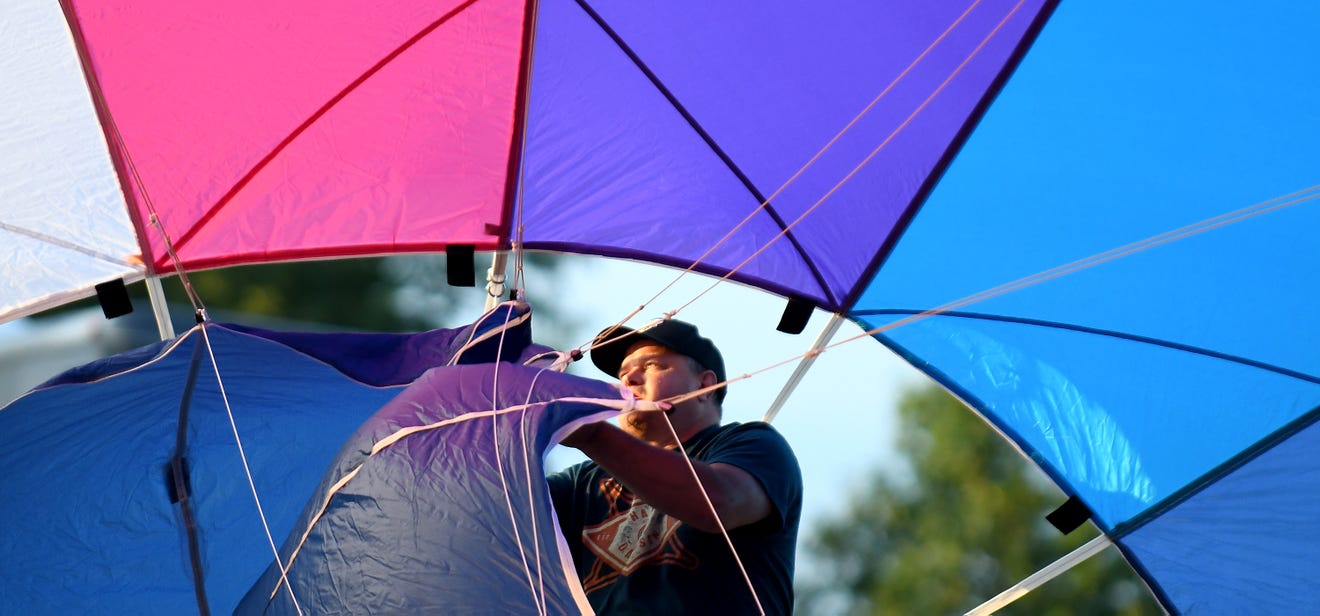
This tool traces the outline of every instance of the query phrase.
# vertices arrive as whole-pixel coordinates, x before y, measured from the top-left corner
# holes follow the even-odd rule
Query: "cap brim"
[[[621,326],[616,328],[608,328],[596,336],[598,341],[606,331],[611,342],[592,349],[589,354],[594,365],[612,378],[618,378],[620,368],[629,348],[646,334],[634,334],[635,329]]]

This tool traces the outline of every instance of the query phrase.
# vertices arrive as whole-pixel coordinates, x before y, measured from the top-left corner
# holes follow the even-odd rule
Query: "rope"
[[[666,293],[719,248],[729,241],[732,237],[752,220],[783,192],[792,185],[847,133],[848,133],[919,64],[983,1],[974,0],[967,8],[876,96],[806,162],[774,191],[762,201],[743,219],[659,291],[618,322],[614,327],[618,327],[640,313],[650,304]],[[770,240],[750,258],[739,265],[716,283],[722,282],[735,273],[772,244],[782,237],[807,215],[805,213]],[[855,169],[829,192],[831,194],[856,173]],[[964,65],[977,54],[984,45],[984,41],[963,63]],[[702,295],[704,292],[672,313],[675,314],[685,308]],[[894,132],[897,133],[911,121],[912,115]],[[877,155],[878,149],[867,160]],[[892,133],[886,143],[894,138]],[[1013,9],[1015,13],[1021,2]],[[998,26],[991,36],[999,30]],[[925,106],[925,102],[919,110]]]
[[[404,439],[413,435],[487,417],[519,412],[540,405],[560,402],[590,404],[616,410],[625,408],[626,404],[624,400],[574,397],[563,397],[533,404],[522,404],[490,411],[475,411],[428,424],[401,428],[376,442],[368,453],[367,458],[373,457]],[[366,461],[344,474],[327,492],[322,501],[322,506],[310,520],[299,542],[291,553],[287,565],[292,566],[315,525],[324,515],[333,496],[343,489],[351,480],[355,478]],[[636,407],[646,410],[661,410],[657,403],[640,400]]]
[[[843,345],[871,337],[884,332],[994,298],[1162,245],[1262,215],[1320,199],[1320,184],[1182,227],[1081,259],[989,289],[863,332],[835,343],[794,356],[765,367],[689,393],[666,399],[669,403],[678,403],[811,356],[815,356]]]
[[[674,443],[678,443],[677,450],[686,464],[696,485],[732,555],[745,582],[760,615],[765,616],[764,609],[754,586],[724,524],[696,470],[694,464],[684,448],[670,419],[668,413],[662,413]]]
[[[204,317],[206,309],[180,262],[170,235],[165,228],[131,154],[99,87],[89,88],[93,96],[104,111],[104,118],[114,145],[121,156],[134,184],[142,195],[142,202],[148,213],[148,224],[156,229],[160,236],[174,269],[195,312]],[[155,273],[154,256],[150,254],[143,254],[143,262],[149,273]],[[149,250],[149,244],[142,247]]]
[[[509,519],[524,571],[528,587],[532,594],[533,604],[537,605],[539,614],[545,615],[544,597],[538,593],[538,587],[532,578],[532,574],[523,545],[516,512],[511,501],[510,492],[502,461],[498,430],[498,416],[491,414],[490,419],[492,444],[494,448],[496,467],[505,499]],[[504,339],[512,312],[511,310],[506,313],[505,324],[500,329],[500,340],[497,346],[494,371],[491,386],[493,412],[498,409],[500,361],[502,356]],[[537,558],[538,579],[540,575],[539,557]],[[532,392],[529,388],[527,400],[529,403]],[[526,419],[525,410],[522,415],[522,422]],[[533,554],[540,554],[535,549]]]
[[[530,4],[530,18],[528,44],[526,79],[522,109],[522,132],[519,152],[525,155],[518,158],[519,173],[516,189],[515,225],[511,246],[514,257],[514,268],[512,284],[521,300],[524,296],[524,209],[526,168],[525,159],[532,87],[532,78],[534,74],[535,44],[539,21],[539,0],[533,0]]]
[[[519,429],[523,456],[524,474],[526,479],[525,486],[527,497],[527,508],[530,512],[536,510],[532,480],[532,467],[529,455],[527,415],[525,411],[519,419]],[[548,614],[545,595],[544,576],[541,560],[537,557],[536,589],[539,594],[538,611],[543,616]],[[537,522],[537,518],[534,514],[531,518],[533,545],[532,550],[533,554],[540,554],[539,530]],[[546,367],[537,372],[529,385],[527,395],[524,401],[524,405],[530,405],[532,396],[537,382],[542,374],[552,367]]]
[[[214,351],[207,332],[207,323],[200,323],[199,327],[208,352],[221,396],[251,493],[269,545],[274,556],[275,562],[280,570],[281,585],[289,585],[289,594],[297,613],[302,616],[302,612],[292,588],[287,579],[287,568],[283,563],[272,536],[266,516],[259,497],[232,410],[220,373]]]
[[[980,52],[1024,4],[1025,0],[1020,0],[1009,12],[936,89],[930,93],[878,146],[822,196],[774,237],[767,241],[758,249],[703,291],[681,306],[676,312],[683,310],[735,274],[769,248],[796,226],[812,214],[828,199],[847,183],[871,161],[921,113],[937,95],[941,93],[951,82]]]

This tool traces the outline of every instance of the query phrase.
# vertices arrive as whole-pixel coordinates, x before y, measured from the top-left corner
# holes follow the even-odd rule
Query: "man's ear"
[[[717,375],[711,370],[705,370],[699,375],[700,383],[703,388],[717,384],[719,381]]]

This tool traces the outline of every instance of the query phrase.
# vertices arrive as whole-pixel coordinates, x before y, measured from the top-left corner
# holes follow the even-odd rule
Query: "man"
[[[802,499],[801,473],[789,445],[773,428],[762,422],[720,425],[724,388],[671,404],[666,411],[633,411],[619,416],[619,427],[603,422],[583,426],[562,441],[592,459],[548,478],[552,497],[578,573],[591,604],[600,614],[756,614],[760,605],[766,614],[790,614],[793,602],[792,584],[796,538]],[[690,324],[670,319],[646,331],[620,329],[597,338],[614,340],[590,352],[594,365],[616,377],[640,399],[662,401],[726,381],[723,359],[715,345]],[[711,510],[712,504],[737,553],[730,549]],[[680,442],[693,467],[678,449]]]

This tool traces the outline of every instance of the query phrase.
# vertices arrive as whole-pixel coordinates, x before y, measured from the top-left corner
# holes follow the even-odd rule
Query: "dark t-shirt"
[[[548,477],[554,505],[587,597],[595,610],[602,614],[756,614],[756,604],[722,534],[698,530],[660,512],[637,498],[593,462],[585,462]],[[708,463],[718,462],[737,466],[755,477],[765,489],[775,511],[758,523],[731,530],[729,534],[766,614],[791,614],[793,602],[792,586],[796,540],[802,500],[802,479],[796,459],[784,437],[764,422],[708,427],[683,444],[690,458]]]

